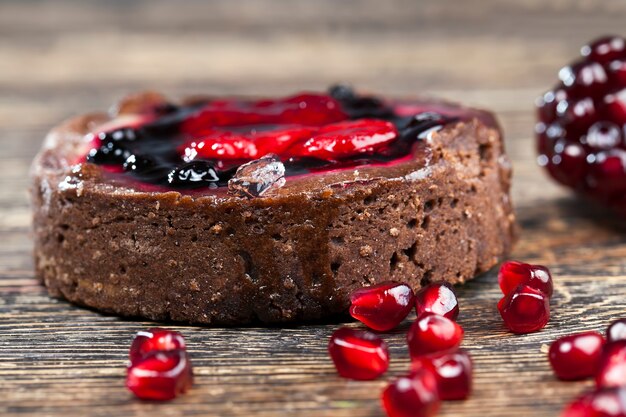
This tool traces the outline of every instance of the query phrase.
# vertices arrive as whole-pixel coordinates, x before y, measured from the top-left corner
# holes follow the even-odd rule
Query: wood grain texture
[[[272,328],[211,329],[170,325],[186,335],[197,378],[192,392],[169,404],[136,402],[123,387],[127,349],[135,331],[155,324],[118,319],[51,299],[33,277],[26,172],[47,128],[73,114],[106,107],[124,93],[149,87],[177,95],[201,91],[208,93],[281,93],[303,88],[319,89],[336,80],[349,80],[359,87],[393,95],[433,94],[496,110],[504,127],[515,170],[513,196],[523,233],[512,257],[550,266],[556,281],[552,320],[543,332],[517,337],[505,332],[495,308],[499,295],[495,270],[459,289],[462,311],[459,321],[466,329],[465,345],[475,358],[475,392],[469,401],[445,403],[441,416],[555,416],[567,401],[589,386],[590,382],[562,383],[553,379],[544,352],[557,336],[580,330],[603,330],[609,320],[626,315],[626,227],[602,211],[577,200],[549,181],[535,165],[532,140],[532,100],[555,80],[557,68],[569,60],[589,37],[622,30],[626,11],[625,1],[544,0],[364,1],[167,1],[11,1],[0,2],[0,209],[0,415],[5,416],[277,416],[382,416],[377,397],[386,380],[407,370],[408,354],[404,340],[409,321],[386,336],[393,358],[390,372],[378,382],[352,382],[338,378],[325,352],[328,337],[338,324]]]

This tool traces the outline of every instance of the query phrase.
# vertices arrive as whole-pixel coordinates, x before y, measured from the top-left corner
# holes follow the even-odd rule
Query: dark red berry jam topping
[[[557,181],[595,199],[617,208],[622,212],[626,212],[626,97],[626,43],[622,37],[609,36],[597,40],[582,48],[581,58],[560,70],[558,84],[539,99],[537,104],[539,122],[536,129],[538,143],[539,161]]]
[[[457,120],[468,120],[474,117],[485,118],[482,113],[440,103],[423,103],[387,102],[372,96],[358,95],[349,87],[335,86],[326,94],[305,93],[280,99],[249,100],[239,99],[212,99],[184,106],[160,105],[136,116],[130,124],[120,118],[116,126],[90,134],[91,148],[86,156],[88,162],[104,166],[107,170],[142,182],[176,189],[229,186],[234,192],[248,196],[257,196],[291,176],[398,161],[411,155],[429,133]],[[252,161],[251,166],[239,168]]]

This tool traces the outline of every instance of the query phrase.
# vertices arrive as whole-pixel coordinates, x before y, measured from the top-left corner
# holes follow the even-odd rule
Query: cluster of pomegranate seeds
[[[626,43],[622,37],[608,36],[598,39],[581,49],[582,58],[559,71],[559,82],[554,89],[544,94],[537,102],[539,123],[536,128],[538,141],[539,161],[557,181],[597,200],[626,209],[624,197],[626,186]]]
[[[139,399],[161,401],[170,400],[187,391],[192,386],[192,367],[186,349],[184,339],[180,333],[163,329],[156,328],[139,332],[131,344],[129,355],[130,362],[127,371],[126,387]]]
[[[539,265],[535,265],[524,263],[517,261],[507,261],[502,264],[498,274],[498,283],[504,295],[508,294],[517,288],[519,285],[524,284],[541,291],[549,297],[552,297],[553,291],[553,284],[551,275],[549,271],[546,267]]]
[[[511,332],[521,334],[534,332],[542,329],[550,319],[550,308],[549,304],[553,291],[553,284],[549,270],[543,266],[523,263],[516,261],[507,261],[501,266],[498,276],[499,284],[504,296],[498,303],[498,309],[506,326]]]
[[[352,329],[344,327],[335,331],[332,335],[329,342],[328,350],[338,372],[342,377],[358,380],[370,380],[375,379],[385,373],[389,365],[389,355],[387,345],[381,338],[370,332]]]
[[[415,306],[417,318],[408,331],[407,338],[412,364],[409,373],[390,382],[382,394],[381,399],[383,407],[389,417],[432,416],[438,411],[441,400],[463,400],[470,395],[472,383],[472,362],[468,352],[459,349],[463,336],[463,329],[454,321],[459,313],[458,301],[451,285],[444,282],[433,283],[422,288],[415,295],[409,285],[392,281],[356,290],[351,296],[350,314],[370,328],[379,331],[388,331],[399,325]],[[345,328],[340,328],[330,337],[329,352],[340,376],[353,379],[375,379],[387,370],[389,361],[386,343],[373,333]]]
[[[373,330],[382,331],[387,331],[392,329],[399,325],[407,316],[413,308],[414,300],[413,290],[407,284],[394,282],[385,282],[370,287],[359,289],[353,292],[350,297],[351,305],[349,311],[351,316],[360,321]]]
[[[562,413],[561,417],[590,417],[619,416],[626,417],[626,341],[624,332],[626,319],[621,319],[613,322],[607,329],[607,338],[606,342],[601,334],[594,332],[586,332],[562,337],[558,339],[550,346],[549,355],[549,361],[556,376],[563,380],[576,380],[594,377],[596,384],[596,390],[585,394],[570,404]]]

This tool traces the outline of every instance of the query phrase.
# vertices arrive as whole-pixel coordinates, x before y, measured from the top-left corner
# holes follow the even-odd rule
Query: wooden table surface
[[[0,1],[0,354],[0,416],[250,416],[382,416],[377,396],[388,379],[407,370],[408,355],[404,339],[409,322],[386,336],[393,357],[390,372],[377,382],[354,382],[338,378],[326,353],[327,338],[338,324],[276,328],[213,329],[170,325],[186,335],[197,378],[191,393],[165,405],[137,402],[124,388],[125,361],[132,334],[155,323],[117,319],[52,299],[33,277],[26,170],[47,129],[63,119],[81,112],[105,108],[124,93],[151,87],[175,96],[188,93],[286,93],[305,88],[318,89],[345,79],[360,88],[393,95],[429,94],[495,109],[504,127],[515,171],[513,196],[522,232],[512,257],[549,266],[555,277],[556,290],[552,305],[553,318],[542,332],[517,337],[505,332],[495,307],[499,294],[494,270],[459,289],[462,311],[459,320],[466,330],[465,344],[475,359],[475,392],[469,401],[444,403],[441,416],[555,416],[567,401],[592,385],[588,382],[562,383],[553,379],[544,352],[557,336],[581,330],[603,330],[609,320],[626,315],[626,228],[603,212],[585,205],[548,180],[535,164],[532,139],[534,97],[555,81],[557,69],[571,59],[586,40],[606,32],[623,32],[626,8],[624,0],[574,1],[563,0],[349,1],[133,1]]]

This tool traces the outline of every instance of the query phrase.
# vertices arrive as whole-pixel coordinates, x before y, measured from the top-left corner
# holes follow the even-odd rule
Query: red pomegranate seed
[[[614,85],[626,85],[626,60],[620,59],[621,60],[616,60],[610,63],[609,68],[609,76]]]
[[[498,302],[498,309],[503,319],[506,326],[514,333],[523,334],[537,331],[543,328],[549,320],[550,315],[549,306],[549,297],[541,291],[526,285],[520,285]]]
[[[607,341],[612,342],[620,340],[626,340],[626,319],[620,319],[611,323],[607,330]]]
[[[549,124],[555,121],[557,117],[557,107],[559,103],[568,99],[567,91],[563,89],[558,89],[554,91],[549,91],[539,98],[536,103],[539,120],[544,123]]]
[[[413,372],[423,369],[427,369],[435,375],[441,400],[462,400],[468,398],[471,392],[472,384],[472,361],[470,356],[465,350],[456,350],[458,351],[448,352],[420,357],[412,361],[411,368]]]
[[[458,348],[462,341],[464,333],[463,329],[455,322],[443,316],[431,313],[424,313],[412,324],[408,332],[407,337],[411,357],[416,358],[420,356],[454,349]]]
[[[604,389],[589,393],[583,395],[567,406],[560,417],[626,417],[626,387],[616,388]]]
[[[431,312],[445,317],[455,321],[458,316],[459,312],[458,300],[451,285],[445,282],[430,284],[420,289],[416,294],[416,311],[418,316],[426,312]]]
[[[594,101],[589,97],[583,97],[583,98],[569,101],[564,105],[559,108],[558,116],[561,118],[561,122],[565,123],[568,128],[575,131],[588,129],[597,119],[597,110]]]
[[[383,392],[381,398],[383,407],[386,412],[388,417],[430,417],[435,415],[439,409],[440,403],[435,376],[429,371],[423,369],[415,372],[410,375],[404,376],[397,379],[390,383]]]
[[[618,146],[622,140],[622,135],[621,128],[614,123],[606,121],[600,121],[593,124],[588,130],[586,139],[587,145],[597,150],[611,149]]]
[[[591,168],[594,178],[593,184],[594,188],[594,192],[612,196],[616,198],[623,196],[626,189],[626,151],[619,149],[614,149],[610,151],[596,153],[596,163]]]
[[[596,332],[586,332],[562,337],[553,342],[549,350],[549,360],[554,372],[559,379],[566,380],[575,380],[588,378],[594,376],[598,368],[601,353],[604,342],[603,336]]]
[[[350,313],[352,317],[360,321],[370,328],[379,331],[386,331],[392,329],[405,319],[413,307],[413,301],[414,295],[411,287],[406,284],[394,282],[385,282],[380,284],[369,287],[359,289],[352,293],[351,300]]]
[[[626,339],[613,342],[607,343],[602,350],[600,362],[596,376],[596,385],[601,388],[611,387],[626,386]]]
[[[609,118],[614,122],[620,124],[626,123],[626,88],[625,88],[618,91],[608,94],[604,97],[604,103],[606,107]]]
[[[185,350],[186,348],[185,342],[183,337],[179,332],[158,328],[153,328],[146,331],[139,331],[132,342],[129,353],[130,362],[134,363],[140,360],[149,353],[155,351],[162,351]]]
[[[539,265],[533,265],[516,261],[507,261],[502,264],[498,274],[498,279],[500,287],[504,295],[507,295],[514,290],[521,284],[524,284],[541,291],[549,297],[553,295],[553,285],[551,275],[547,267]]]
[[[153,351],[146,354],[142,359],[128,367],[126,385],[129,390],[136,396],[141,399],[163,401],[173,399],[178,395],[187,391],[191,386],[193,377],[191,366],[187,354],[184,350],[174,350],[170,351]]]
[[[374,334],[366,331],[356,330],[344,327],[335,331],[331,336],[328,347],[329,353],[340,376],[347,378],[358,380],[371,380],[376,378],[385,373],[389,365],[389,355],[386,343],[380,338]]]
[[[561,69],[558,74],[560,79],[570,93],[577,96],[601,93],[606,86],[608,81],[608,77],[603,66],[596,62],[583,60],[572,64]]]

